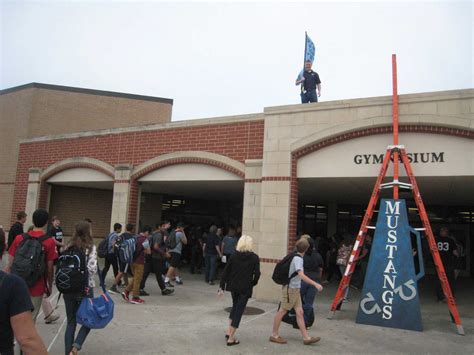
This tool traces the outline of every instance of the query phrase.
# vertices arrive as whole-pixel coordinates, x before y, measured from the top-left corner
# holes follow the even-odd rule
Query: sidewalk
[[[450,323],[446,305],[436,303],[432,295],[433,289],[424,285],[420,286],[424,332],[414,332],[354,324],[360,292],[351,290],[350,297],[352,301],[344,306],[343,311],[339,312],[334,320],[328,320],[329,308],[338,284],[329,284],[316,300],[316,322],[309,334],[322,337],[321,343],[311,346],[304,346],[299,332],[288,325],[282,324],[280,334],[289,341],[286,345],[273,344],[268,341],[277,304],[250,300],[249,306],[262,309],[264,313],[253,316],[244,316],[238,334],[241,344],[230,348],[225,345],[225,332],[228,314],[224,309],[232,304],[229,293],[221,302],[217,297],[217,287],[205,284],[201,275],[183,273],[184,286],[175,286],[176,292],[171,296],[161,296],[153,274],[147,281],[148,296],[144,305],[126,304],[119,295],[113,295],[115,303],[115,319],[103,330],[92,330],[80,354],[239,354],[279,354],[352,353],[378,354],[385,353],[471,353],[474,346],[474,306],[471,302],[473,286],[472,279],[464,280],[463,290],[459,295],[459,309],[467,336],[462,337],[457,335],[454,328]],[[59,306],[60,320],[52,325],[45,325],[41,318],[38,322],[38,329],[51,354],[62,354],[65,327],[64,308],[62,300]],[[108,281],[110,286],[112,272],[110,271]]]

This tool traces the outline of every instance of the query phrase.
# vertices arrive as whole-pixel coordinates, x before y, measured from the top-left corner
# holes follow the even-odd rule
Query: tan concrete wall
[[[65,235],[70,236],[72,234],[75,223],[85,218],[90,218],[93,222],[93,236],[99,238],[106,236],[109,232],[111,220],[112,199],[113,195],[112,190],[100,190],[96,189],[61,186],[56,185],[51,188],[50,206],[49,209],[51,216],[55,215],[59,217]]]
[[[364,129],[391,125],[392,117],[392,97],[377,97],[371,98],[265,108],[264,151],[262,169],[261,199],[261,209],[259,214],[244,206],[244,217],[248,219],[253,217],[253,223],[260,224],[259,243],[259,257],[273,261],[280,259],[286,254],[289,238],[295,238],[288,235],[291,211],[291,153],[325,139]],[[407,95],[400,95],[399,100],[399,119],[401,125],[423,125],[451,127],[466,130],[474,130],[474,89]],[[269,278],[274,266],[273,262],[266,262],[262,268],[263,277],[256,290],[257,297],[261,299],[276,299],[280,296]],[[464,164],[469,167],[473,160],[469,155],[464,155]],[[349,141],[344,150],[350,154],[353,141]],[[325,156],[331,161],[327,165],[334,164],[338,160]],[[464,142],[466,147],[472,147],[472,142]],[[380,151],[384,153],[385,145]],[[448,138],[455,140],[460,138]],[[336,145],[333,149],[338,149]]]
[[[37,88],[34,97],[30,124],[27,137],[35,137],[54,134],[59,134],[111,128],[127,127],[131,126],[171,122],[171,115],[172,105],[164,103],[109,96],[94,95],[74,92]]]
[[[16,92],[8,93],[0,96],[0,160],[1,164],[0,173],[0,223],[9,231],[12,213],[11,209],[13,200],[14,185],[17,167],[18,155],[18,140],[27,137],[28,127],[28,122],[32,108],[32,100],[35,89],[31,88]]]

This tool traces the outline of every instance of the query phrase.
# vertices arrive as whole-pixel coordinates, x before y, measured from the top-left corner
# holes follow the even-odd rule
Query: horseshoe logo
[[[404,283],[405,286],[410,290],[411,290],[411,295],[407,296],[403,291],[403,285],[401,285],[398,287],[394,289],[394,293],[398,294],[402,300],[407,301],[411,300],[412,299],[416,296],[417,292],[415,287],[414,284],[415,284],[414,280],[411,279]]]
[[[370,302],[375,301],[374,297],[373,296],[369,291],[366,298],[365,296],[365,298],[361,300],[360,306],[363,312],[368,315],[381,312],[381,309],[380,307],[376,302],[373,307],[369,309],[367,309],[365,305]]]

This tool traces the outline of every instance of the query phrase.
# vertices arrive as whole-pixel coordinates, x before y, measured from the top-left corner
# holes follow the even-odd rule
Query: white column
[[[242,232],[243,234],[251,236],[254,241],[254,249],[257,254],[258,252],[258,248],[261,237],[260,225],[261,193],[261,183],[262,161],[261,159],[257,159],[253,160],[245,160],[245,179],[244,190],[243,209]]]
[[[27,219],[25,223],[26,228],[32,224],[32,216],[35,210],[38,208],[40,195],[40,182],[41,168],[29,168],[27,195],[25,206],[25,211],[27,215]]]
[[[113,191],[112,211],[111,216],[111,225],[110,229],[113,230],[113,226],[116,222],[122,224],[124,230],[127,223],[128,213],[128,208],[130,196],[130,181],[132,169],[132,165],[119,165],[115,167],[115,179]]]

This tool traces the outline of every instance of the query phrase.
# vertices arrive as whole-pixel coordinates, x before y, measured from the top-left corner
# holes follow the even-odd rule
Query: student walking
[[[151,252],[149,243],[148,238],[152,230],[150,226],[144,226],[140,234],[136,237],[134,257],[132,269],[133,277],[132,282],[127,286],[122,294],[123,299],[129,303],[138,304],[143,304],[145,301],[139,297],[140,286],[144,272],[145,254],[150,254]],[[131,291],[132,293],[132,298],[129,297]]]
[[[205,260],[205,281],[209,283],[210,285],[214,285],[214,281],[216,274],[217,257],[222,257],[220,249],[220,241],[216,233],[217,231],[217,225],[212,225],[209,230],[209,234],[207,236],[203,245],[203,248]]]
[[[145,270],[140,287],[140,296],[147,296],[148,294],[145,290],[146,279],[151,272],[155,273],[156,279],[161,291],[161,295],[169,295],[173,293],[173,289],[166,288],[163,278],[164,266],[165,259],[170,257],[169,253],[166,250],[165,243],[164,241],[167,235],[167,230],[170,225],[168,221],[165,221],[157,224],[157,229],[149,238],[151,253],[150,255],[146,255],[145,264]]]
[[[301,239],[306,239],[310,245],[303,258],[305,274],[314,281],[320,283],[321,281],[322,272],[324,263],[321,255],[316,251],[313,239],[308,235],[306,234],[301,236]],[[304,314],[305,324],[311,324],[314,320],[314,300],[318,291],[314,286],[302,281],[300,290]]]
[[[49,215],[47,211],[43,209],[37,209],[33,214],[32,218],[34,226],[32,231],[16,236],[9,248],[9,261],[5,271],[16,274],[24,279],[28,286],[31,300],[34,308],[32,315],[34,322],[36,322],[44,296],[49,297],[52,291],[53,271],[53,263],[58,257],[54,240],[45,234],[45,229],[48,223]]]
[[[111,265],[113,269],[114,279],[117,277],[119,271],[118,268],[118,260],[117,251],[115,245],[120,234],[122,230],[122,225],[119,223],[115,223],[113,228],[115,229],[107,236],[107,254],[105,257],[104,268],[102,269],[104,281],[110,268]]]
[[[184,223],[178,223],[176,230],[172,232],[168,238],[166,243],[169,250],[170,257],[169,262],[170,266],[165,279],[165,285],[168,287],[173,287],[170,281],[174,277],[177,285],[182,285],[183,283],[179,275],[179,268],[181,261],[181,256],[183,245],[187,245],[187,240],[186,236],[184,232]]]
[[[228,262],[228,260],[231,256],[231,255],[235,253],[238,240],[234,226],[230,226],[229,229],[228,234],[223,238],[221,248],[221,253],[224,257],[225,261],[223,262]]]
[[[296,314],[297,323],[304,340],[304,344],[307,345],[313,344],[320,341],[320,337],[310,337],[307,331],[305,324],[301,298],[300,294],[301,282],[302,280],[308,284],[314,286],[320,293],[323,289],[322,286],[305,275],[304,268],[303,258],[309,246],[307,239],[299,239],[296,243],[296,254],[293,255],[289,269],[288,276],[289,280],[289,284],[282,286],[282,290],[280,308],[274,317],[272,334],[269,339],[272,342],[279,344],[285,344],[288,342],[278,334],[282,319],[290,309],[294,309]]]
[[[93,298],[94,294],[93,290],[95,286],[94,276],[97,272],[97,251],[92,238],[91,231],[91,227],[89,223],[84,220],[76,224],[73,236],[65,252],[75,253],[82,256],[87,269],[86,274],[85,287],[83,292],[73,293],[68,293],[63,295],[64,299],[67,317],[67,325],[65,333],[65,355],[75,355],[80,351],[91,329],[82,325],[76,337],[76,331],[77,323],[76,314],[84,297]]]
[[[256,286],[260,277],[260,264],[259,257],[253,251],[253,239],[249,236],[242,236],[237,244],[236,251],[229,259],[221,277],[219,294],[223,295],[224,290],[231,292],[233,305],[229,318],[229,327],[226,334],[227,342],[227,346],[239,345],[239,341],[235,338],[235,334],[238,328],[249,298],[252,296],[253,287]]]
[[[123,278],[126,286],[128,285],[128,276],[131,272],[131,265],[126,263],[125,261],[120,258],[120,249],[122,244],[129,240],[134,238],[135,225],[130,223],[125,226],[126,231],[117,237],[115,245],[114,245],[117,257],[117,262],[119,267],[119,271],[116,277],[112,286],[108,291],[113,294],[118,294],[121,292],[118,288],[121,282],[122,277]]]

